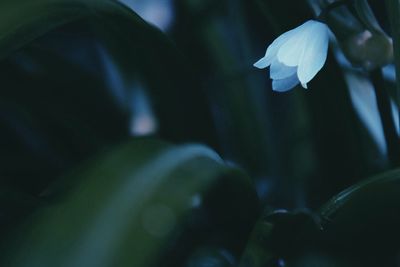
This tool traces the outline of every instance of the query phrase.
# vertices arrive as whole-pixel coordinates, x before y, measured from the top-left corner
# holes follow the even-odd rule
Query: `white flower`
[[[329,40],[329,28],[323,23],[313,20],[309,20],[300,26],[285,33],[278,37],[267,49],[265,56],[255,63],[254,66],[261,69],[270,66],[270,78],[273,80],[272,85],[273,90],[281,92],[288,91],[300,83],[307,89],[307,84],[320,70],[323,66],[326,60]]]

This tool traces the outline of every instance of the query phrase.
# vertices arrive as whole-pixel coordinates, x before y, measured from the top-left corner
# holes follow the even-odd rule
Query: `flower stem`
[[[334,2],[331,4],[322,9],[321,13],[317,16],[316,20],[323,22],[325,21],[326,17],[329,13],[331,11],[341,6],[350,4],[353,0],[339,0],[335,2]]]
[[[400,107],[400,2],[399,0],[386,0],[386,7],[390,22],[390,26],[392,34],[394,50],[394,58],[396,73],[396,90],[397,106]],[[400,115],[398,119],[400,120]],[[400,128],[400,121],[399,125]]]
[[[370,76],[372,80],[374,86],[377,104],[378,107],[382,125],[386,142],[388,158],[391,166],[392,167],[400,166],[400,144],[396,129],[390,100],[390,96],[387,90],[386,91],[383,75],[381,69],[378,69],[371,71]]]

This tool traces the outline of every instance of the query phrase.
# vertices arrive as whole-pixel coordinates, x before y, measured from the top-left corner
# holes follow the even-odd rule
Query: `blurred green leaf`
[[[232,255],[227,251],[219,248],[213,247],[203,247],[196,250],[189,258],[185,267],[211,267],[209,266],[216,267],[231,267],[235,266],[234,263],[234,259]]]
[[[3,58],[18,49],[31,42],[40,36],[63,25],[89,17],[94,20],[110,16],[123,17],[132,24],[130,26],[137,27],[152,28],[131,10],[121,4],[117,1],[109,0],[40,0],[32,2],[23,0],[5,0],[0,3],[1,10],[0,29],[1,34],[0,45],[0,58]],[[125,25],[120,31],[126,31]],[[114,23],[117,25],[120,21]]]
[[[312,213],[304,211],[289,212],[285,210],[274,210],[266,209],[262,217],[259,219],[254,228],[240,263],[240,267],[252,267],[275,266],[281,265],[279,262],[283,260],[296,259],[301,256],[310,249],[318,238],[320,232],[318,220]]]
[[[177,31],[186,33],[182,36],[174,32],[174,37],[177,43],[186,54],[190,56],[207,93],[211,104],[215,123],[220,139],[221,146],[226,157],[238,163],[249,171],[254,179],[258,180],[259,176],[264,175],[266,170],[270,167],[268,163],[268,148],[266,120],[267,107],[265,88],[257,88],[252,72],[253,56],[251,52],[248,33],[250,28],[245,13],[244,1],[224,1],[183,1],[176,4],[180,10],[177,17]]]
[[[126,139],[130,133],[130,118],[134,102],[131,98],[136,84],[144,84],[149,93],[159,124],[159,133],[163,138],[175,141],[185,141],[192,140],[215,145],[212,123],[205,97],[195,82],[191,82],[189,71],[181,56],[170,41],[159,31],[145,22],[132,11],[117,1],[109,0],[39,0],[34,2],[21,0],[11,1],[0,1],[0,64],[2,87],[0,117],[0,126],[4,135],[3,151],[0,156],[4,163],[1,169],[3,181],[32,194],[38,195],[51,180],[76,164],[107,147]],[[124,104],[118,103],[112,90],[122,90]],[[121,84],[108,84],[111,75],[116,75]],[[117,70],[110,74],[109,69],[114,66]],[[168,69],[160,62],[169,64]]]
[[[378,175],[347,189],[333,198],[321,209],[320,213],[322,221],[323,233],[323,241],[329,249],[366,262],[374,263],[387,261],[390,262],[394,260],[399,248],[396,244],[400,237],[400,232],[398,226],[400,223],[400,197],[399,193],[400,183],[400,171],[399,169]],[[385,267],[390,265],[383,264]]]
[[[111,12],[106,8],[96,13],[95,20],[91,20],[91,25],[97,35],[109,52],[119,71],[122,81],[126,87],[130,88],[136,83],[141,83],[149,95],[159,123],[159,135],[169,140],[181,142],[186,141],[198,141],[216,146],[217,141],[215,129],[211,115],[211,108],[203,88],[202,77],[195,76],[193,69],[193,58],[185,58],[175,46],[163,33],[148,25],[140,27],[132,27],[132,23],[137,23],[135,16],[131,16],[128,9],[120,7],[122,15],[117,12]]]
[[[137,140],[125,144],[65,177],[65,183],[52,204],[40,210],[33,216],[25,221],[24,225],[11,235],[9,242],[2,245],[6,256],[3,260],[2,266],[75,266],[178,266],[195,247],[213,242],[225,246],[237,256],[240,252],[257,215],[257,196],[249,179],[238,169],[227,166],[211,149],[198,145],[173,146],[157,140]]]
[[[280,253],[274,253],[275,257],[280,257],[285,266],[351,266],[355,267],[362,266],[397,266],[398,241],[400,234],[398,227],[400,220],[400,200],[399,193],[400,170],[394,170],[366,180],[345,190],[330,200],[319,212],[320,220],[320,228],[310,232],[308,227],[297,228],[294,232],[288,231],[278,231],[275,239],[282,244]],[[276,221],[274,226],[284,229],[286,221]],[[291,221],[296,223],[301,222],[287,216]]]
[[[272,223],[268,222],[262,219],[257,221],[243,255],[240,262],[240,267],[258,267],[267,266],[267,264],[275,260],[276,255],[274,255],[272,251],[266,247],[265,241],[270,235],[274,227]]]
[[[128,115],[118,107],[111,97],[104,83],[89,73],[82,70],[54,53],[30,49],[18,54],[19,58],[33,58],[43,72],[37,73],[30,73],[20,68],[13,58],[0,63],[0,73],[3,89],[1,93],[0,124],[3,139],[0,141],[3,148],[0,157],[2,164],[0,171],[3,175],[2,181],[29,193],[37,195],[45,188],[47,184],[64,171],[108,146],[120,142],[128,137]]]
[[[241,267],[275,266],[280,259],[287,266],[376,266],[382,264],[382,266],[394,266],[399,250],[398,241],[400,237],[400,231],[398,227],[400,223],[400,170],[396,169],[368,179],[345,190],[330,200],[326,205],[322,207],[317,216],[309,213],[280,211],[270,212],[259,220],[254,229],[241,261]]]

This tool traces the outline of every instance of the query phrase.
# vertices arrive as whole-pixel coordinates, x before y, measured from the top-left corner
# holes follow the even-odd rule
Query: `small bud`
[[[329,11],[325,18],[326,22],[334,34],[347,59],[355,66],[364,68],[368,70],[372,70],[376,68],[381,67],[389,63],[393,60],[393,46],[392,41],[381,28],[366,0],[355,0],[350,2],[356,11],[355,13],[351,12],[348,6],[344,5]],[[308,0],[310,4],[313,8],[316,14],[319,14],[330,5],[339,1],[325,0]]]

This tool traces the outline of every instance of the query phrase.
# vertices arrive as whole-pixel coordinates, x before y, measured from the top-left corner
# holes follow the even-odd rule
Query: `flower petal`
[[[289,90],[296,86],[299,82],[297,75],[298,74],[295,74],[291,76],[284,79],[279,79],[273,80],[272,85],[273,90],[279,92],[284,92]]]
[[[262,58],[255,63],[254,64],[253,66],[259,68],[259,69],[263,69],[269,66],[270,64],[269,60],[265,57]]]
[[[269,45],[266,51],[266,52],[265,56],[255,63],[254,64],[253,66],[262,69],[268,67],[275,59],[280,47],[289,39],[294,35],[297,29],[298,28],[291,30],[282,34]]]
[[[312,26],[313,38],[307,42],[308,44],[303,53],[298,66],[298,77],[302,84],[307,84],[321,69],[326,61],[329,41],[329,29],[325,24],[315,21]]]
[[[287,39],[284,44],[281,45],[277,54],[277,57],[280,62],[288,66],[292,66],[293,67],[298,65],[304,51],[308,45],[311,38],[313,38],[312,33],[312,26],[315,21],[309,20],[300,26],[294,29],[294,34]]]
[[[270,72],[270,78],[273,79],[283,79],[288,77],[291,76],[297,72],[297,67],[293,67],[287,66],[277,60],[274,60],[271,65]]]

